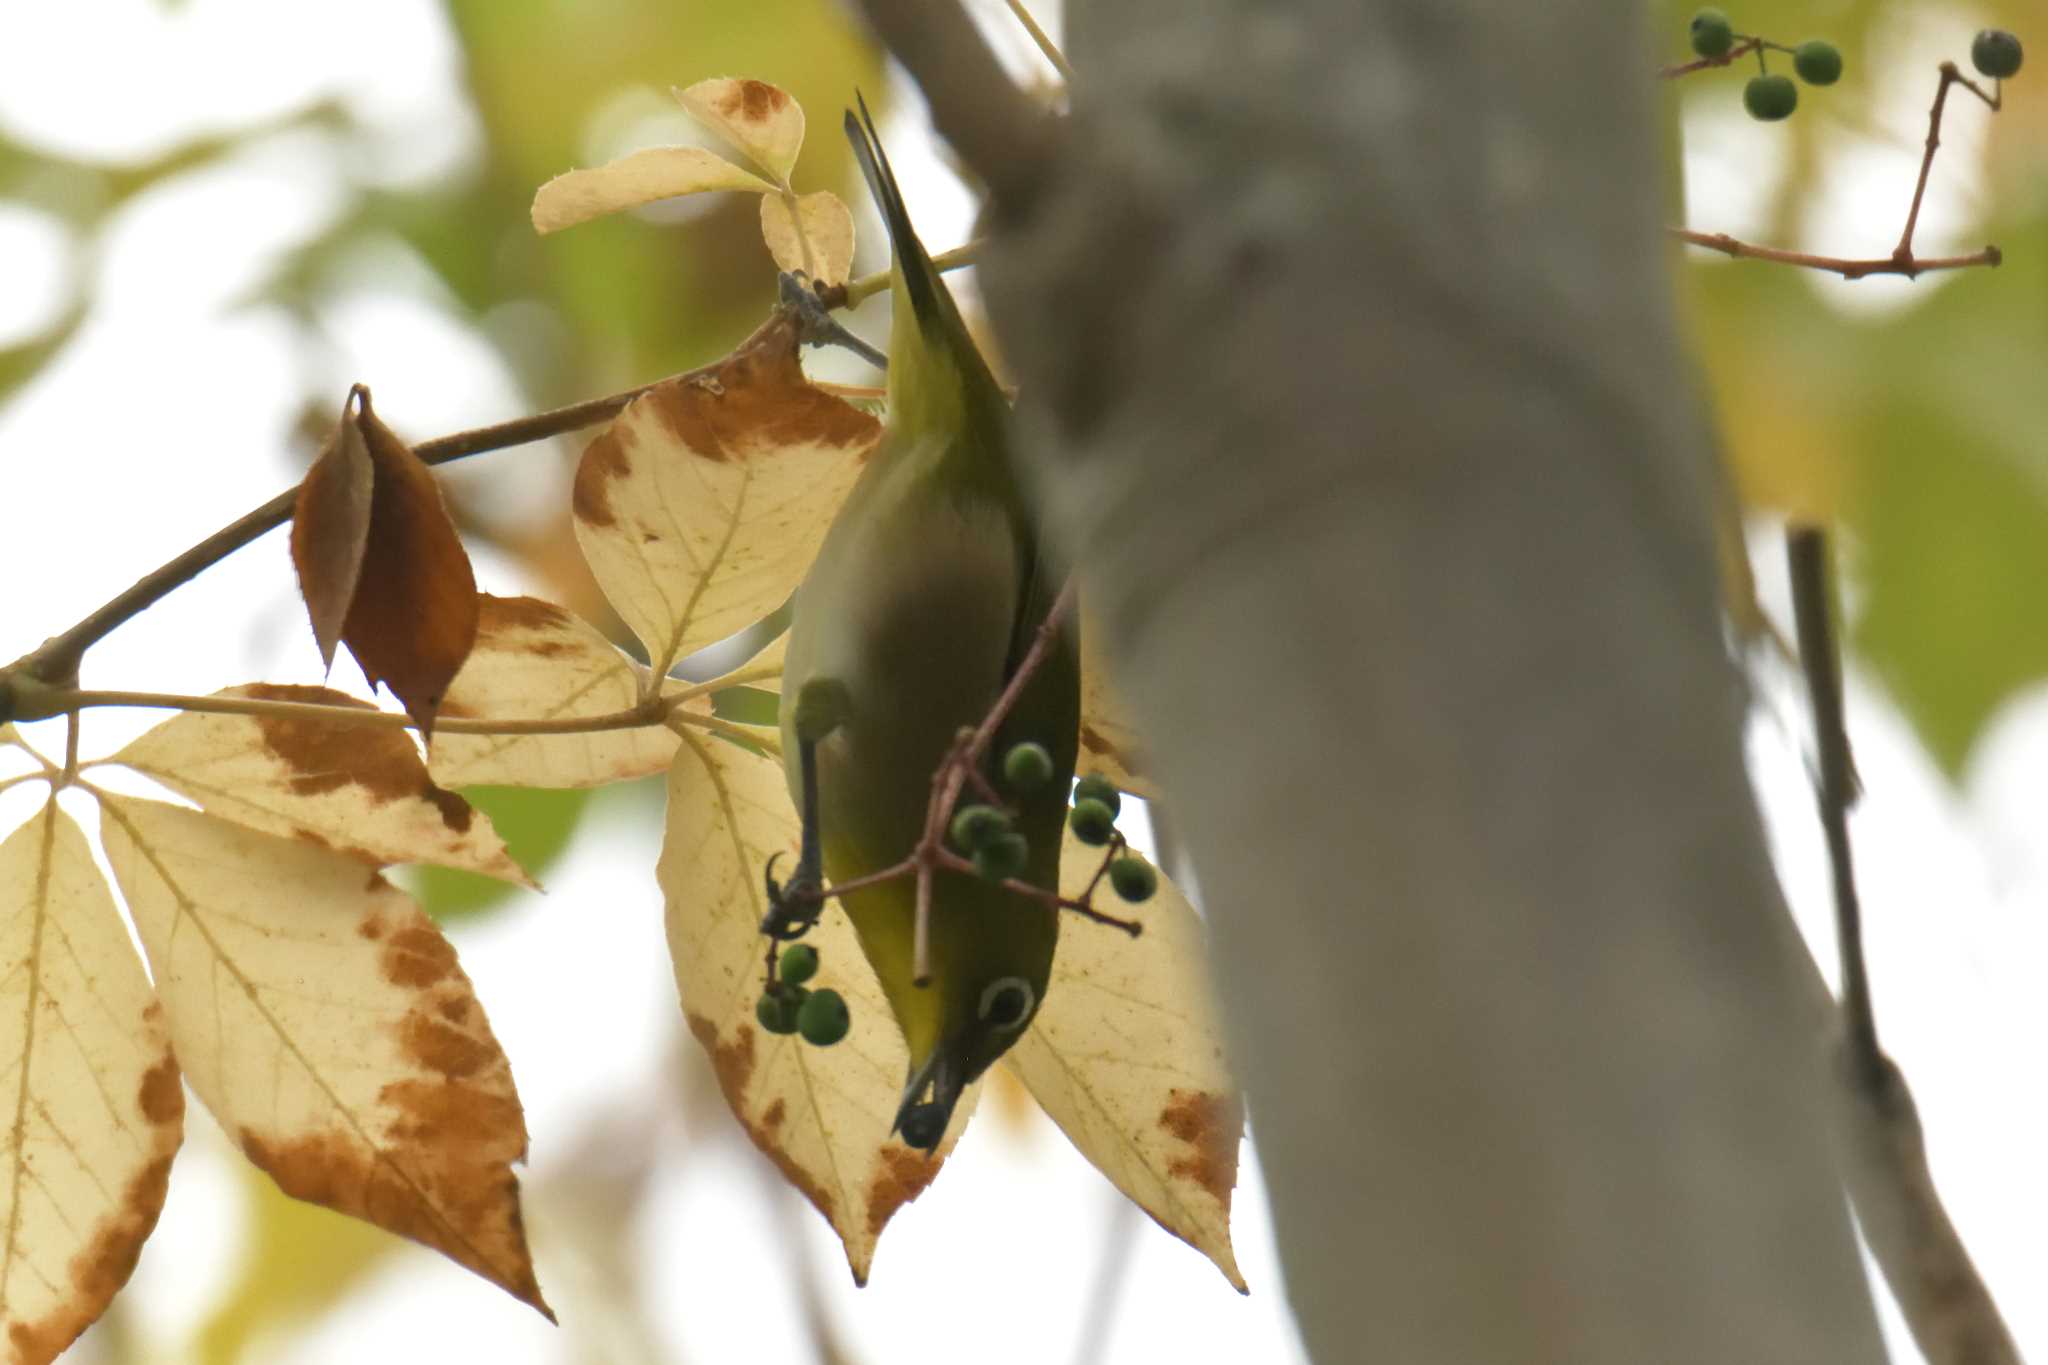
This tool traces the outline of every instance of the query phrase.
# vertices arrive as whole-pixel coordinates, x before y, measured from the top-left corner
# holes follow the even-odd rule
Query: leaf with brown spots
[[[214,815],[265,832],[300,839],[380,865],[420,862],[461,869],[527,886],[534,885],[510,856],[487,818],[457,794],[435,785],[411,737],[402,729],[341,724],[318,719],[188,713],[178,715],[143,734],[112,758],[184,795]],[[325,688],[251,683],[217,695],[370,709],[364,702]]]
[[[78,826],[52,802],[0,844],[0,1051],[10,1062],[0,1086],[0,1110],[7,1118],[0,1149],[0,1313],[14,1362],[49,1362],[95,1320],[127,1279],[162,1207],[170,1164],[182,1141],[184,1097],[165,1024],[109,892]]]
[[[773,194],[777,187],[707,150],[693,147],[661,147],[638,150],[598,168],[573,170],[545,182],[536,193],[531,210],[532,225],[543,235],[603,216],[666,199],[708,191],[747,191]]]
[[[446,688],[470,651],[477,629],[477,596],[471,566],[430,471],[372,410],[368,388],[357,384],[345,402],[341,427],[303,483],[294,509],[292,554],[324,661],[331,666],[336,638],[347,645],[372,686],[385,684],[427,735]]]
[[[432,1247],[547,1314],[528,1254],[513,1163],[524,1160],[528,1140],[510,1069],[452,947],[414,902],[354,859],[162,803],[104,795],[103,842],[150,963],[170,1034],[193,1090],[248,1156],[288,1194],[350,1214]]]
[[[1121,789],[1151,800],[1160,794],[1152,778],[1137,729],[1108,669],[1106,660],[1093,643],[1105,637],[1101,631],[1091,628],[1083,617],[1082,708],[1077,773],[1082,776],[1093,774],[1104,777]]]
[[[682,1001],[692,1032],[710,1054],[723,1094],[752,1141],[831,1223],[843,1240],[854,1279],[864,1283],[880,1232],[898,1208],[925,1188],[956,1140],[980,1087],[965,1094],[936,1160],[928,1160],[889,1137],[909,1058],[880,989],[843,914],[832,907],[807,937],[822,959],[817,984],[840,990],[851,1006],[853,1028],[847,1039],[825,1050],[759,1030],[753,1011],[763,983],[762,869],[770,853],[794,849],[799,828],[779,764],[692,730],[684,734],[670,777],[666,836],[657,874],[665,896],[668,939]]]
[[[573,506],[576,537],[606,597],[646,646],[653,671],[664,675],[676,659],[752,625],[778,607],[796,589],[881,431],[877,420],[807,382],[798,363],[796,324],[785,318],[765,328],[714,372],[664,383],[635,400],[585,452],[575,480]]]
[[[797,198],[797,213],[793,218],[787,202],[780,196],[763,196],[760,208],[763,237],[778,267],[784,271],[808,273],[817,284],[843,284],[849,277],[854,251],[854,223],[850,210],[840,198],[829,191],[819,191]]]
[[[687,113],[701,125],[727,139],[780,185],[786,186],[804,140],[805,118],[799,102],[778,87],[754,79],[712,78],[672,92]]]
[[[560,607],[531,597],[505,598],[482,595],[477,645],[443,701],[443,715],[522,719],[566,720],[629,710],[640,700],[641,670],[592,627]],[[452,786],[489,785],[580,788],[647,776],[665,770],[674,755],[677,739],[664,726],[654,725],[570,734],[486,735],[443,733],[436,741],[428,763],[437,779]]]
[[[1228,1071],[1202,924],[1178,889],[1162,875],[1157,892],[1138,912],[1146,930],[1139,939],[1079,922],[1064,926],[1046,996],[1030,1028],[1004,1059],[1080,1152],[1159,1223],[1209,1257],[1236,1289],[1246,1291],[1230,1244],[1229,1215],[1243,1123],[1237,1089]],[[1100,853],[1067,835],[1061,879],[1067,895],[1077,894],[1100,863]]]

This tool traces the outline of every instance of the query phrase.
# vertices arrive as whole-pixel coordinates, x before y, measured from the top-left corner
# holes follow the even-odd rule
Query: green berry
[[[799,986],[813,977],[818,970],[819,956],[816,949],[806,944],[796,944],[783,949],[779,957],[778,970],[781,981],[791,986]]]
[[[820,1047],[831,1046],[844,1038],[850,1029],[850,1011],[843,997],[835,990],[826,988],[810,992],[797,1012],[797,1027],[805,1041]]]
[[[1017,875],[1024,870],[1029,854],[1029,846],[1024,836],[1014,833],[1002,833],[993,837],[974,852],[973,858],[977,872],[987,880],[998,882]]]
[[[997,808],[985,805],[969,805],[958,809],[950,823],[949,832],[951,842],[962,854],[973,855],[995,838],[1010,832],[1012,821],[1006,813]]]
[[[1745,107],[1754,118],[1763,121],[1778,121],[1790,116],[1796,107],[1798,98],[1797,88],[1792,79],[1780,74],[1765,74],[1751,78],[1746,85],[1743,98]]]
[[[920,1103],[908,1107],[899,1118],[899,1130],[904,1142],[912,1148],[928,1151],[936,1147],[943,1135],[945,1126],[945,1116],[936,1103]]]
[[[1051,754],[1044,745],[1034,742],[1024,742],[1011,747],[1003,761],[1003,772],[1006,783],[1015,791],[1028,793],[1041,788],[1052,779],[1055,771]]]
[[[1098,775],[1091,774],[1080,779],[1076,786],[1073,799],[1077,805],[1083,800],[1095,800],[1105,805],[1113,817],[1121,812],[1121,794],[1112,782]]]
[[[1094,798],[1087,798],[1076,802],[1070,814],[1069,822],[1074,835],[1085,844],[1097,846],[1107,844],[1113,835],[1115,827],[1115,814],[1108,805]]]
[[[1793,61],[1795,70],[1800,78],[1809,84],[1817,86],[1829,86],[1839,80],[1843,70],[1842,58],[1838,49],[1825,40],[1813,39],[1802,43],[1795,49]]]
[[[1714,8],[1703,8],[1694,15],[1690,23],[1690,41],[1693,50],[1700,56],[1710,58],[1724,56],[1734,44],[1734,33],[1730,21],[1721,10]]]
[[[2021,68],[2023,53],[2020,42],[2014,34],[2004,30],[1988,29],[1977,32],[1973,41],[1971,53],[1974,66],[1984,76],[2000,79],[2012,77]]]
[[[1149,899],[1157,891],[1158,879],[1155,869],[1145,860],[1134,855],[1118,857],[1109,865],[1108,878],[1113,888],[1122,899],[1135,903]]]
[[[799,1016],[804,999],[809,993],[799,988],[781,988],[767,990],[757,1001],[756,1012],[757,1022],[769,1033],[784,1035],[796,1032],[799,1026]]]

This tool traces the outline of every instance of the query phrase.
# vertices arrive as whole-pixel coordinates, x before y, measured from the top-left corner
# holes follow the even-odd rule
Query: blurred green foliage
[[[2048,89],[2022,74],[2006,86],[2004,111],[1994,115],[1972,97],[1951,97],[1927,199],[1977,215],[1962,241],[1922,228],[1914,243],[1921,254],[1965,253],[1996,242],[2006,253],[2003,267],[1921,277],[1894,308],[1858,310],[1832,304],[1877,282],[1844,283],[1783,267],[1683,252],[1680,296],[1718,417],[1723,451],[1745,501],[1753,510],[1834,520],[1842,529],[1853,647],[1881,678],[1945,771],[1960,776],[1993,714],[2023,689],[2048,679],[2048,620],[2036,595],[2048,573],[2048,389],[2037,377],[2048,360],[2048,196],[2040,191]],[[1726,7],[1736,28],[1791,42],[1822,35],[1844,50],[1844,80],[1770,132],[1790,158],[1751,240],[1819,253],[1885,255],[1902,226],[1941,58],[1968,66],[1969,39],[1980,24],[2005,24],[2036,45],[2048,43],[2038,9],[2006,0],[1989,6],[1787,3]],[[1906,153],[1904,174],[1868,201],[1889,206],[1854,245],[1817,239],[1807,217],[1831,186],[1822,170],[1870,138]],[[1740,75],[1710,72],[1666,86],[1670,101],[1737,101]],[[1659,59],[1681,60],[1691,4],[1658,6]],[[1715,203],[1691,202],[1686,226],[1719,231]],[[1967,160],[1979,129],[1988,141],[1981,175]],[[1913,135],[1881,133],[1877,112]]]
[[[546,872],[568,846],[590,800],[590,791],[500,787],[469,787],[460,794],[489,818],[513,859],[536,881],[544,881]],[[413,872],[411,889],[429,915],[443,924],[502,906],[521,890],[517,886],[458,869],[422,865]]]

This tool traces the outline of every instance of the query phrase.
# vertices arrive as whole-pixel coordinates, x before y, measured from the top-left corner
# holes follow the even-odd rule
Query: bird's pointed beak
[[[924,1063],[910,1074],[891,1132],[900,1132],[907,1146],[924,1151],[928,1157],[934,1155],[966,1084],[964,1060],[965,1035],[955,1035],[940,1040]]]

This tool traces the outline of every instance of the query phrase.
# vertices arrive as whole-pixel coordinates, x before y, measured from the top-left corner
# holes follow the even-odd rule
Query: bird
[[[788,885],[767,874],[770,898],[818,912],[822,877],[835,886],[898,865],[924,834],[935,774],[962,730],[982,723],[1042,632],[1061,590],[1017,469],[1009,405],[915,229],[863,99],[858,111],[845,114],[846,133],[890,237],[895,305],[888,349],[885,432],[827,534],[795,598],[779,716],[786,774],[803,821],[803,851]],[[978,875],[940,867],[931,872],[928,980],[915,979],[915,877],[898,877],[839,896],[908,1048],[908,1074],[890,1133],[933,1156],[963,1091],[1024,1034],[1046,995],[1059,928],[1058,904]],[[984,759],[984,776],[1000,784],[1000,757],[1021,743],[1041,744],[1051,757],[1052,776],[1009,798],[1012,828],[1028,846],[1015,879],[1048,893],[1058,890],[1063,821],[1077,757],[1080,706],[1079,629],[1069,617],[1055,627]]]

